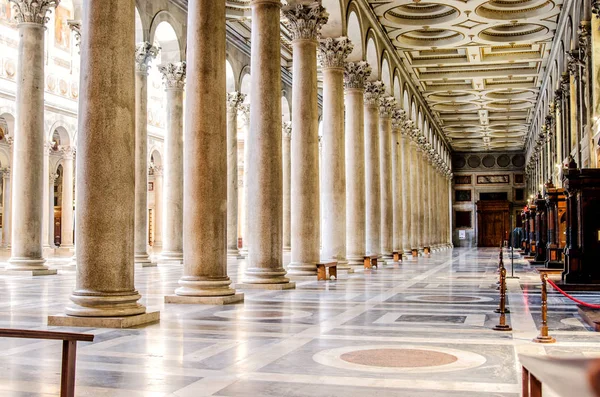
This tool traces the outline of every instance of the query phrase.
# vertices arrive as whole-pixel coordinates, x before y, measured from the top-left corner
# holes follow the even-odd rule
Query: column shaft
[[[283,181],[283,252],[291,252],[291,139],[292,127],[291,122],[286,122],[283,126],[282,135],[283,133],[282,146]]]
[[[44,183],[43,198],[42,203],[43,207],[42,230],[42,237],[43,249],[50,248],[52,242],[49,240],[50,232],[49,234],[50,227],[53,223],[53,214],[50,210],[50,206],[47,204],[50,200],[50,195],[53,194],[48,183]],[[49,167],[49,156],[50,144],[46,141],[44,144],[44,158],[43,177],[46,178],[50,176]]]
[[[2,171],[3,183],[3,231],[2,242],[4,247],[10,247],[11,233],[11,187],[10,168],[7,168]]]
[[[243,151],[244,159],[244,166],[242,182],[243,183],[242,202],[242,247],[240,251],[241,256],[247,257],[249,244],[248,229],[248,218],[249,214],[248,207],[248,165],[250,162],[249,142],[250,124],[250,115],[249,117],[250,107],[247,103],[240,106],[240,111],[242,112],[244,125],[244,134],[245,134]]]
[[[418,191],[417,193],[418,185],[418,167],[419,169],[417,154],[417,146],[413,139],[409,144],[410,150],[410,204],[410,213],[411,217],[410,224],[410,244],[413,257],[418,256]]]
[[[73,158],[74,152],[73,148],[66,148],[63,152],[63,177],[62,204],[61,213],[62,217],[61,224],[61,248],[67,248],[72,249],[74,246],[73,234],[74,228],[73,193],[74,186],[73,165]]]
[[[153,252],[157,252],[162,249],[163,219],[163,170],[161,166],[155,166],[154,173],[154,231]]]
[[[237,119],[238,106],[243,102],[245,95],[238,92],[227,93],[227,140],[226,144],[227,160],[227,255],[235,257],[239,256],[238,241],[238,156],[237,133],[238,128]]]
[[[401,193],[402,203],[402,248],[405,255],[411,254],[412,245],[411,244],[411,193],[412,185],[411,180],[410,147],[410,140],[407,134],[406,128],[402,126],[402,135],[400,140],[401,148],[401,163],[402,185]]]
[[[395,100],[393,97],[381,98],[380,104],[379,125],[379,155],[380,177],[379,181],[380,185],[380,252],[385,260],[393,260],[393,208],[392,185],[393,181],[392,164],[392,131],[391,118],[393,110],[395,106]]]

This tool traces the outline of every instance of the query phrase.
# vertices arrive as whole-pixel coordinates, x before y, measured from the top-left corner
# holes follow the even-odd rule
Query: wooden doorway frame
[[[507,239],[507,235],[510,234],[510,217],[511,205],[508,200],[497,200],[484,201],[480,200],[476,202],[477,224],[477,247],[484,247],[483,240],[482,212],[502,212],[502,223],[503,227],[502,234],[502,242]]]

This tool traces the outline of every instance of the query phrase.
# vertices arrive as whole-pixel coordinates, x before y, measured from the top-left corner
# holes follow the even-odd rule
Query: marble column
[[[323,142],[321,172],[322,216],[322,257],[326,260],[338,261],[338,270],[350,270],[346,256],[346,188],[344,134],[344,68],[345,60],[352,51],[353,45],[346,37],[321,39],[318,55],[323,74]]]
[[[292,123],[290,122],[283,123],[282,136],[282,152],[283,174],[283,252],[291,252],[291,145]]]
[[[364,98],[365,107],[364,120],[365,160],[366,218],[366,255],[381,255],[381,204],[380,181],[380,168],[378,158],[380,156],[379,145],[379,101],[384,91],[384,87],[382,81],[366,82]]]
[[[248,172],[247,172],[250,161],[249,142],[248,143],[250,127],[250,104],[242,104],[240,107],[240,111],[244,125],[245,136],[244,141],[243,156],[244,154],[243,167],[244,167],[242,181],[243,186],[242,191],[242,246],[239,251],[241,257],[247,257],[249,244],[248,233]]]
[[[148,208],[147,201],[148,179],[148,158],[147,107],[148,97],[147,79],[150,62],[158,55],[159,49],[148,42],[144,42],[136,44],[135,57],[135,172],[135,240],[134,261],[144,267],[155,266],[148,253]]]
[[[245,99],[246,95],[239,92],[227,93],[227,146],[226,150],[227,154],[227,255],[237,258],[239,256],[238,241],[238,157],[237,134],[238,127],[237,120],[237,115],[239,107]]]
[[[243,300],[243,296],[230,287],[231,281],[227,274],[228,216],[228,186],[231,180],[228,176],[228,158],[223,153],[232,154],[229,143],[226,83],[226,35],[225,0],[199,0],[188,3],[187,58],[190,73],[187,83],[188,88],[186,97],[184,163],[184,218],[183,222],[184,244],[183,274],[174,295],[164,297],[166,303],[228,304]],[[236,160],[234,172],[238,173]],[[237,223],[234,231],[237,237]],[[234,181],[237,186],[237,174]]]
[[[411,140],[409,145],[410,157],[409,167],[410,169],[410,219],[410,241],[411,251],[413,259],[418,258],[418,231],[419,233],[418,224],[418,172],[417,141],[416,143],[418,129],[413,128],[411,132]]]
[[[392,161],[392,114],[396,105],[396,101],[394,97],[381,97],[379,105],[379,160],[380,176],[379,180],[380,186],[380,252],[385,260],[393,261],[393,195],[392,186],[393,182]]]
[[[163,221],[163,166],[153,166],[154,184],[154,234],[153,249],[157,252],[162,249],[162,239],[163,229],[162,225]]]
[[[345,91],[345,155],[346,165],[345,169],[346,175],[346,257],[350,265],[362,266],[365,253],[365,187],[364,110],[364,91],[365,81],[371,73],[371,69],[365,61],[356,63],[350,62],[345,65],[344,79]]]
[[[248,264],[243,285],[247,288],[271,288],[283,289],[296,287],[285,278],[286,272],[283,267],[282,220],[283,215],[282,184],[282,137],[280,41],[280,0],[251,0],[252,17],[251,42],[251,65],[252,75],[251,84],[252,100],[250,108],[250,128],[247,141],[249,153],[252,153],[252,161],[245,164],[248,175],[248,194],[247,201],[248,215],[247,236],[249,241]]]
[[[130,54],[134,44],[135,24],[134,3],[130,1],[113,1],[110,8],[105,2],[84,0],[82,10],[85,29],[81,44],[81,69],[78,123],[77,160],[77,249],[76,286],[70,297],[72,303],[66,307],[66,315],[50,316],[47,324],[51,326],[103,327],[116,328],[131,327],[159,320],[159,312],[149,313],[138,301],[141,297],[134,285],[135,140],[135,95],[134,60]]]
[[[428,172],[428,163],[427,159],[429,147],[428,142],[421,145],[421,166],[422,176],[421,178],[422,182],[420,190],[421,190],[421,197],[422,209],[421,207],[422,216],[421,237],[424,254],[429,254],[429,238],[428,215],[429,198],[428,195],[428,185],[430,182]]]
[[[171,261],[178,262],[183,260],[183,159],[183,98],[186,75],[186,62],[170,63],[165,66],[159,66],[166,87],[167,99],[167,130],[165,138],[164,177],[164,202],[163,247],[161,255],[161,261]]]
[[[50,197],[55,193],[50,188],[49,184],[45,182],[43,193],[43,207],[42,230],[42,246],[44,250],[48,249],[52,246],[54,246],[53,241],[50,241],[50,227],[53,223],[53,213],[49,205]],[[44,159],[43,174],[44,178],[50,175],[49,166],[50,151],[52,151],[50,142],[44,141]]]
[[[13,162],[14,184],[12,188],[12,216],[13,220],[11,254],[7,270],[29,272],[34,275],[56,274],[56,270],[50,270],[45,263],[42,251],[43,195],[45,179],[43,174],[44,158],[44,55],[45,25],[48,19],[47,15],[51,8],[58,4],[58,0],[11,0],[14,5],[14,12],[19,36],[16,96],[16,118],[14,139]]]
[[[73,191],[74,187],[73,164],[75,153],[75,147],[65,147],[61,150],[63,157],[63,174],[62,178],[63,182],[62,196],[61,221],[61,249],[73,249],[74,247],[73,233],[74,229]]]
[[[417,228],[417,235],[419,254],[423,256],[424,250],[424,235],[423,237],[424,229],[424,179],[422,170],[424,169],[423,152],[424,138],[420,130],[418,132],[416,154],[417,158],[416,165],[419,171],[417,175],[416,183],[417,199]]]
[[[318,123],[317,84],[317,40],[322,25],[327,22],[328,15],[317,1],[307,4],[291,4],[283,7],[282,14],[287,20],[287,25],[291,35],[293,51],[292,128],[296,133],[292,135],[291,154],[291,237],[292,241],[291,262],[288,267],[290,276],[316,276],[317,272],[316,264],[320,259],[320,215],[319,177]]]
[[[402,178],[402,190],[401,194],[402,204],[402,249],[405,257],[412,254],[410,236],[412,235],[411,230],[411,194],[412,184],[411,180],[410,147],[410,132],[412,128],[412,121],[406,119],[406,115],[405,113],[403,122],[400,127],[401,139],[400,137],[401,153],[400,163]]]
[[[402,246],[402,193],[403,189],[402,184],[402,177],[401,160],[402,156],[401,149],[401,127],[404,117],[404,111],[399,109],[394,109],[392,116],[392,193],[392,224],[392,247],[394,252],[398,252],[401,258],[403,253]]]
[[[11,174],[10,176],[11,171],[10,167],[5,167],[7,168],[2,169],[3,187],[3,226],[2,247],[10,247],[11,231]]]
[[[56,181],[59,176],[57,173],[51,173],[49,176],[48,183],[50,195],[48,204],[49,218],[49,223],[47,232],[49,241],[51,247],[56,248],[55,242],[55,228],[54,221],[55,223],[54,214],[54,189]]]
[[[430,147],[429,151],[428,174],[429,182],[427,187],[429,200],[428,213],[429,244],[430,250],[436,248],[435,233],[436,228],[435,227],[434,217],[436,202],[434,190],[435,178],[435,174],[433,166],[434,164],[434,160],[435,150]]]

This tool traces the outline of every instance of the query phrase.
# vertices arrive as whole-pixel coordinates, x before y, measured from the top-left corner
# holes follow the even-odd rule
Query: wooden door
[[[478,246],[483,247],[499,247],[503,242],[507,234],[509,226],[509,203],[506,201],[477,201],[477,214]]]

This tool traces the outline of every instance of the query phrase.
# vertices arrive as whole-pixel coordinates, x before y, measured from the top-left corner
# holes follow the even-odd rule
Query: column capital
[[[405,121],[406,117],[405,110],[396,108],[392,113],[391,118],[392,116],[392,128],[395,130],[399,130],[401,131]]]
[[[371,82],[366,82],[364,86],[365,90],[364,98],[364,102],[366,106],[379,106],[379,98],[383,95],[384,91],[384,86],[383,82],[379,81],[375,81]]]
[[[47,14],[50,10],[50,8],[58,6],[60,0],[8,0],[13,3],[13,8],[15,12],[15,18],[18,23],[35,23],[44,26],[49,20]]]
[[[2,177],[8,179],[10,178],[11,170],[11,168],[9,167],[5,167],[0,170],[2,173]]]
[[[243,103],[243,102],[246,98],[246,94],[236,91],[228,93],[227,94],[227,103],[228,111],[237,111]]]
[[[61,147],[61,151],[63,159],[67,159],[72,160],[74,157],[76,152],[76,148],[72,146],[67,146],[69,147]]]
[[[567,98],[570,92],[570,76],[568,72],[563,72],[559,81],[559,87],[562,93],[562,98]]]
[[[395,98],[391,96],[387,96],[385,97],[380,97],[379,100],[379,113],[380,117],[385,118],[391,118],[394,111],[397,104]]]
[[[9,146],[10,147],[12,148],[14,141],[14,136],[10,135],[6,135],[5,138],[4,138]]]
[[[158,67],[163,76],[163,81],[165,84],[166,89],[183,89],[185,85],[186,71],[186,62],[179,62],[177,63],[167,63],[166,65],[162,65]]]
[[[152,165],[150,168],[151,172],[152,170],[152,175],[157,176],[162,176],[163,174],[163,167],[159,165]]]
[[[135,68],[136,72],[141,73],[147,73],[149,69],[149,63],[159,54],[160,48],[153,45],[149,42],[141,42],[136,45],[135,54]]]
[[[341,37],[337,38],[327,38],[319,41],[318,52],[317,54],[319,63],[320,63],[323,69],[329,69],[331,68],[344,70],[345,61],[348,56],[353,50],[354,46],[347,37]]]
[[[597,18],[600,18],[600,0],[592,0],[591,3],[592,13],[596,15]]]
[[[412,137],[412,130],[414,126],[414,122],[410,119],[408,119],[405,114],[405,119],[401,128],[402,135],[407,137],[410,138]]]
[[[250,104],[242,104],[240,105],[239,106],[239,112],[241,112],[244,119],[245,123],[249,124],[250,120]]]
[[[581,60],[579,48],[566,52],[567,58],[567,69],[569,74],[573,76],[577,79],[579,75],[579,67],[585,66],[582,60]]]
[[[49,182],[52,184],[54,184],[59,175],[56,173],[50,173],[49,176]]]
[[[53,147],[54,147],[52,143],[47,141],[44,141],[44,155],[48,155],[52,153],[53,151]]]
[[[590,21],[581,21],[578,30],[578,41],[580,52],[581,57],[585,62],[591,54],[592,44],[591,29],[591,25]]]
[[[345,64],[344,77],[344,84],[346,89],[364,89],[365,84],[366,80],[370,75],[372,70],[368,63],[363,61],[358,62],[350,62]]]
[[[288,139],[288,140],[291,139],[292,127],[292,123],[290,122],[284,122],[282,125],[283,138]]]
[[[290,31],[292,40],[317,40],[320,35],[320,29],[328,20],[329,15],[318,1],[308,4],[296,4],[284,6],[281,11],[283,18],[288,20],[283,22]]]
[[[75,35],[76,45],[78,47],[80,46],[81,34],[81,27],[82,21],[80,20],[67,20],[67,23],[71,31],[73,31]]]

